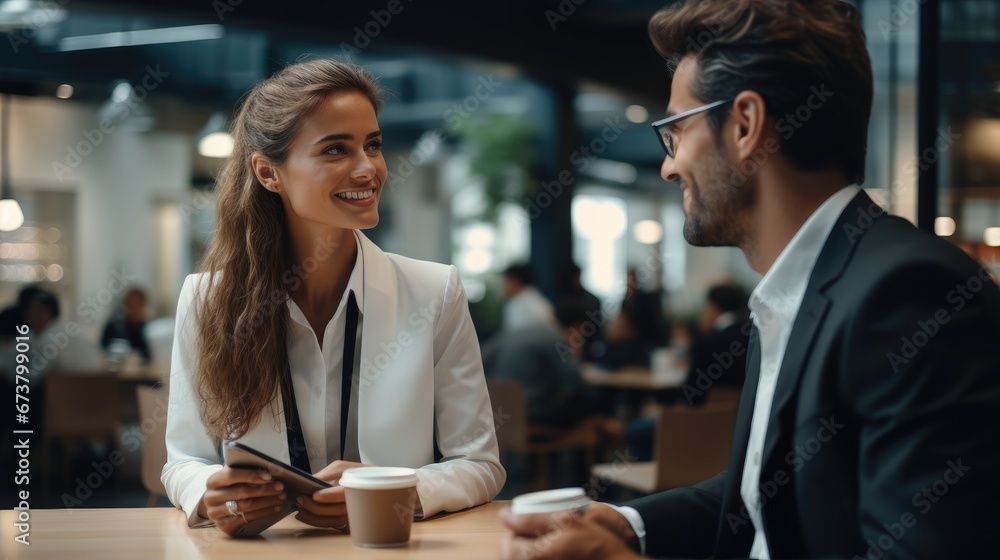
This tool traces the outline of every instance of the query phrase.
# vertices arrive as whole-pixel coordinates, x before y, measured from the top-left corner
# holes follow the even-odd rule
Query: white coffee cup
[[[418,480],[415,470],[407,468],[383,467],[362,467],[345,470],[338,484],[344,487],[352,542],[356,546],[370,548],[403,547],[408,545],[416,502],[416,488]]]
[[[518,515],[529,514],[549,514],[567,511],[572,511],[580,513],[586,510],[592,501],[583,488],[563,488],[524,494],[513,498],[511,506],[511,512]]]

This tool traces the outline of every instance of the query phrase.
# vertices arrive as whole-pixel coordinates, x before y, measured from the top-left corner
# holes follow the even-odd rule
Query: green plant
[[[504,201],[521,202],[523,198],[532,196],[537,188],[535,173],[537,146],[537,132],[524,115],[490,115],[475,123],[471,123],[462,130],[460,137],[467,141],[472,150],[471,172],[483,180],[488,204],[483,219],[494,221],[497,206]]]

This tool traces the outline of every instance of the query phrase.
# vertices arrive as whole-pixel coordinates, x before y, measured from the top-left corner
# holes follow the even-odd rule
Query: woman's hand
[[[348,522],[344,487],[336,486],[314,492],[311,497],[301,496],[296,500],[300,510],[295,518],[313,526],[329,528],[346,531]],[[373,466],[359,463],[337,460],[312,476],[332,484],[339,481],[344,471],[350,468],[365,467]]]
[[[228,466],[210,476],[207,480],[207,489],[198,508],[198,514],[215,522],[216,526],[226,534],[233,536],[249,522],[271,515],[279,511],[287,496],[283,491],[285,486],[280,482],[272,480],[272,475],[265,470],[235,469]],[[226,503],[231,500],[236,501],[240,515],[234,515],[227,510]]]

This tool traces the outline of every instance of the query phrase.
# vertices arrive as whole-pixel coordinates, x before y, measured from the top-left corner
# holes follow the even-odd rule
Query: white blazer
[[[500,463],[492,410],[486,386],[478,341],[468,309],[466,296],[456,268],[385,253],[359,232],[364,269],[364,319],[362,323],[357,421],[357,441],[361,463],[416,468],[419,480],[417,490],[424,518],[442,511],[454,511],[488,502],[501,490],[507,476]],[[171,369],[166,441],[168,459],[161,476],[170,501],[187,513],[189,526],[206,521],[196,513],[210,476],[222,468],[222,441],[207,432],[200,415],[201,402],[195,385],[198,355],[196,314],[191,312],[203,274],[188,275],[179,298]],[[276,396],[254,427],[239,441],[283,461],[290,462],[280,395]],[[442,456],[441,462],[434,463],[435,441]]]

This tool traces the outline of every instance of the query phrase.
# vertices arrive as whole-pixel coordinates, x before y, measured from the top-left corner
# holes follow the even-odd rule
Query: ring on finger
[[[243,515],[239,508],[238,502],[235,500],[229,500],[225,502],[225,506],[228,512],[232,516],[238,516]]]

